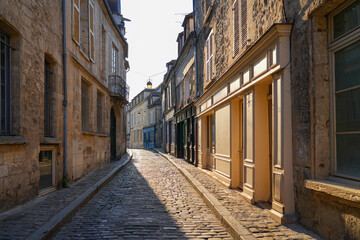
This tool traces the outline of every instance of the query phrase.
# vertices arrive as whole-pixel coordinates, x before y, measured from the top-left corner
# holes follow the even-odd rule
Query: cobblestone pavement
[[[106,186],[73,217],[72,221],[65,225],[56,235],[54,239],[233,239],[204,203],[199,195],[174,166],[167,160],[158,154],[147,150],[133,150],[133,160]]]
[[[47,222],[61,210],[68,206],[73,201],[110,172],[117,166],[124,162],[128,155],[126,152],[120,161],[115,161],[95,170],[77,182],[70,184],[69,188],[64,188],[59,190],[37,198],[15,208],[0,214],[0,239],[24,239],[34,232]]]
[[[239,190],[231,189],[228,188],[213,177],[211,175],[209,171],[200,169],[182,159],[176,158],[170,155],[166,155],[178,165],[186,170],[195,178],[211,193],[231,212],[232,216],[236,219],[257,238],[264,239],[323,239],[311,231],[308,230],[298,223],[284,225],[280,225],[270,217],[268,210],[264,209],[257,205],[253,205],[244,200]],[[161,148],[156,150],[162,152]]]

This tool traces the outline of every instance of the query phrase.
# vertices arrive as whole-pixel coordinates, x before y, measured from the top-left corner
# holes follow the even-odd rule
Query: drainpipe
[[[196,99],[198,98],[199,86],[198,79],[198,75],[197,56],[197,42],[196,23],[196,17],[195,4],[195,0],[193,0],[193,15],[194,41],[194,58],[195,70],[196,88]],[[199,164],[198,163],[198,156],[197,152],[198,144],[198,137],[197,124],[197,120],[195,117],[196,121],[195,142],[196,147],[195,158],[195,165]],[[196,115],[196,111],[195,109],[195,113]]]
[[[62,0],[62,15],[63,37],[63,85],[64,97],[63,101],[64,113],[64,117],[63,148],[63,179],[62,181],[63,187],[67,187],[67,176],[66,172],[67,152],[67,100],[67,62],[66,47],[67,49],[66,40],[66,0]]]

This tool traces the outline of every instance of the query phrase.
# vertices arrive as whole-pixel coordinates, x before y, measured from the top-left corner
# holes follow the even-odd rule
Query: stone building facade
[[[50,178],[52,186],[60,186],[62,177],[62,156],[63,121],[62,100],[63,92],[62,81],[63,77],[62,70],[62,10],[61,1],[31,2],[24,3],[19,1],[2,1],[0,11],[0,24],[1,86],[5,90],[1,95],[1,100],[5,105],[1,105],[0,186],[0,211],[16,203],[20,203],[37,195],[39,191],[40,168],[47,169],[39,163],[39,154],[42,149],[52,149],[53,153],[47,158],[52,158],[52,167],[57,170]],[[51,102],[51,109],[45,110],[46,100]],[[52,125],[45,129],[45,124],[50,120]],[[51,75],[51,82],[47,81],[47,74]]]
[[[160,97],[161,91],[161,85],[159,85],[155,90],[151,92],[149,96],[147,98],[147,110],[146,114],[147,114],[144,125],[143,130],[143,147],[146,148],[157,148],[161,147],[162,131],[160,120],[161,112],[161,101]]]
[[[175,156],[185,159],[195,164],[195,108],[192,106],[196,96],[195,61],[194,36],[194,23],[193,12],[185,16],[182,26],[184,30],[178,36],[177,43],[178,41],[178,57],[172,69],[174,75],[175,89],[175,106],[174,110],[175,130]]]
[[[144,148],[143,128],[147,125],[148,111],[148,98],[155,89],[150,88],[146,88],[133,98],[129,105],[129,109],[127,113],[130,117],[130,142],[129,144],[130,148]]]
[[[110,131],[111,107],[116,108],[117,141],[116,151],[117,157],[125,151],[125,142],[122,137],[124,124],[120,121],[122,104],[126,101],[126,81],[125,70],[128,66],[127,59],[127,44],[111,14],[107,1],[93,1],[75,0],[73,1],[2,1],[0,11],[0,41],[1,69],[0,80],[3,87],[1,111],[0,156],[0,211],[32,198],[39,194],[44,194],[62,186],[63,180],[72,181],[83,176],[93,169],[110,161]],[[103,45],[102,26],[106,33],[105,37],[110,45],[112,40],[119,50],[117,58],[119,75],[123,80],[124,91],[120,94],[111,90],[112,85],[106,80],[110,74],[111,50]],[[83,82],[88,88],[88,116],[86,120],[90,131],[82,131],[82,111],[83,107],[81,86]],[[63,60],[63,26],[66,26],[66,66]],[[64,155],[64,142],[68,154]],[[65,106],[67,106],[67,115],[64,114]],[[66,25],[61,21],[64,16]],[[102,112],[99,118],[97,112]],[[67,121],[63,122],[66,115]],[[74,21],[77,16],[78,22]]]
[[[281,224],[297,220],[329,239],[358,239],[360,220],[358,199],[359,149],[359,83],[357,76],[359,71],[360,0],[281,1],[247,0],[207,0],[194,2],[196,47],[197,91],[199,95],[195,103],[197,123],[197,159],[200,167],[209,169],[231,188],[241,188],[243,197],[251,202],[271,202],[270,215]]]
[[[69,179],[77,179],[112,159],[118,158],[125,152],[126,144],[126,132],[124,120],[123,106],[128,100],[128,91],[126,83],[126,71],[128,67],[126,59],[128,50],[126,41],[115,21],[111,15],[112,11],[106,1],[77,1],[67,2],[67,15],[73,18],[67,18],[68,39],[68,83],[71,87],[68,91],[68,100],[71,105],[68,109],[68,156],[69,160],[68,167],[73,170],[69,172]]]
[[[163,128],[162,126],[163,132],[163,143],[162,147],[166,152],[175,155],[175,126],[174,122],[175,94],[175,88],[174,71],[171,71],[173,67],[177,60],[172,60],[166,64],[167,72],[164,76],[164,80],[163,80],[161,93],[162,99],[162,116]]]

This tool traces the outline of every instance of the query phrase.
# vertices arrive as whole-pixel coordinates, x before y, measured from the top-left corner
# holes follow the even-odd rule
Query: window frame
[[[11,110],[12,106],[11,96],[12,92],[11,84],[12,86],[11,71],[11,62],[12,51],[11,53],[12,48],[10,44],[11,42],[11,38],[9,34],[8,34],[0,28],[0,36],[6,40],[0,40],[0,45],[4,45],[5,54],[4,55],[5,59],[4,66],[4,72],[5,77],[4,82],[4,88],[5,95],[3,100],[0,92],[0,136],[12,135],[12,114]],[[3,103],[5,108],[4,117],[3,114],[2,107]],[[0,88],[3,82],[0,74]],[[2,63],[0,58],[0,68]],[[0,49],[0,55],[1,53],[1,47]],[[4,123],[1,121],[4,120]],[[1,102],[4,101],[4,103]]]
[[[111,74],[113,75],[117,75],[118,71],[117,72],[118,68],[117,66],[118,64],[118,50],[114,44],[112,44],[111,61]]]
[[[330,150],[331,156],[330,158],[331,162],[332,175],[338,177],[359,181],[360,181],[360,177],[342,174],[337,172],[337,144],[336,139],[337,135],[336,126],[336,93],[335,86],[336,82],[335,75],[335,54],[338,52],[355,43],[360,42],[360,25],[339,36],[334,39],[334,17],[338,14],[357,1],[358,0],[353,0],[344,4],[331,13],[328,17],[328,24],[329,28],[328,35],[328,43],[329,65],[329,77],[330,82],[329,87],[330,101],[330,142],[331,146]],[[343,91],[350,91],[348,88]],[[357,131],[349,131],[352,132],[359,132]],[[359,87],[355,87],[357,90],[360,86]]]
[[[90,103],[91,97],[90,99],[91,91],[91,86],[86,80],[82,79],[81,82],[81,117],[82,127],[82,131],[87,132],[89,132],[91,128],[90,125],[90,111],[91,101]],[[85,90],[86,88],[86,92],[84,90],[83,92],[83,88]],[[86,94],[84,93],[87,93],[87,97]]]
[[[80,28],[81,21],[80,18],[81,18],[80,13],[80,0],[74,0],[73,0],[72,15],[73,22],[72,25],[72,37],[75,42],[79,45],[80,45],[81,26]],[[78,34],[76,37],[75,32],[75,11],[79,12],[78,13],[78,21],[77,19],[78,27]],[[78,5],[76,5],[76,1],[78,2]],[[76,38],[78,35],[78,41]]]
[[[94,19],[95,17],[95,9],[94,5],[92,1],[89,1],[88,4],[88,14],[89,34],[89,56],[92,61],[94,61],[95,57],[95,33],[94,35],[95,29]],[[91,15],[92,13],[92,17],[91,19]]]
[[[207,84],[211,82],[214,74],[214,35],[213,30],[212,28],[207,38],[205,47],[206,51],[205,50],[206,59],[205,57],[206,65],[206,82]]]
[[[52,82],[53,80],[52,75],[54,74],[51,70],[51,62],[46,59],[44,61],[44,136],[47,137],[54,137],[52,133],[52,105]]]
[[[100,91],[98,89],[97,94],[97,132],[99,133],[103,133],[104,131],[104,94]]]

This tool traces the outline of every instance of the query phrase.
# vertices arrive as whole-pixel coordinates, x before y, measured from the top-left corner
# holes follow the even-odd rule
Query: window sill
[[[94,132],[83,130],[82,134],[85,135],[86,135],[94,136],[98,133]]]
[[[335,181],[332,181],[336,179],[335,178],[331,178],[331,180],[317,180],[313,179],[309,180],[305,180],[305,188],[312,190],[316,192],[326,194],[340,199],[343,200],[355,203],[356,205],[360,205],[360,187],[355,181],[353,184],[349,184]]]
[[[94,136],[103,137],[107,137],[110,136],[106,133],[102,133],[89,131],[85,131],[83,130],[82,134],[85,135]]]
[[[108,137],[109,135],[105,133],[98,133],[97,136],[102,137]]]
[[[57,138],[45,137],[42,143],[40,144],[49,145],[57,145],[62,143],[62,140],[61,140]]]
[[[20,136],[0,136],[0,145],[20,145],[25,144],[29,141]]]

